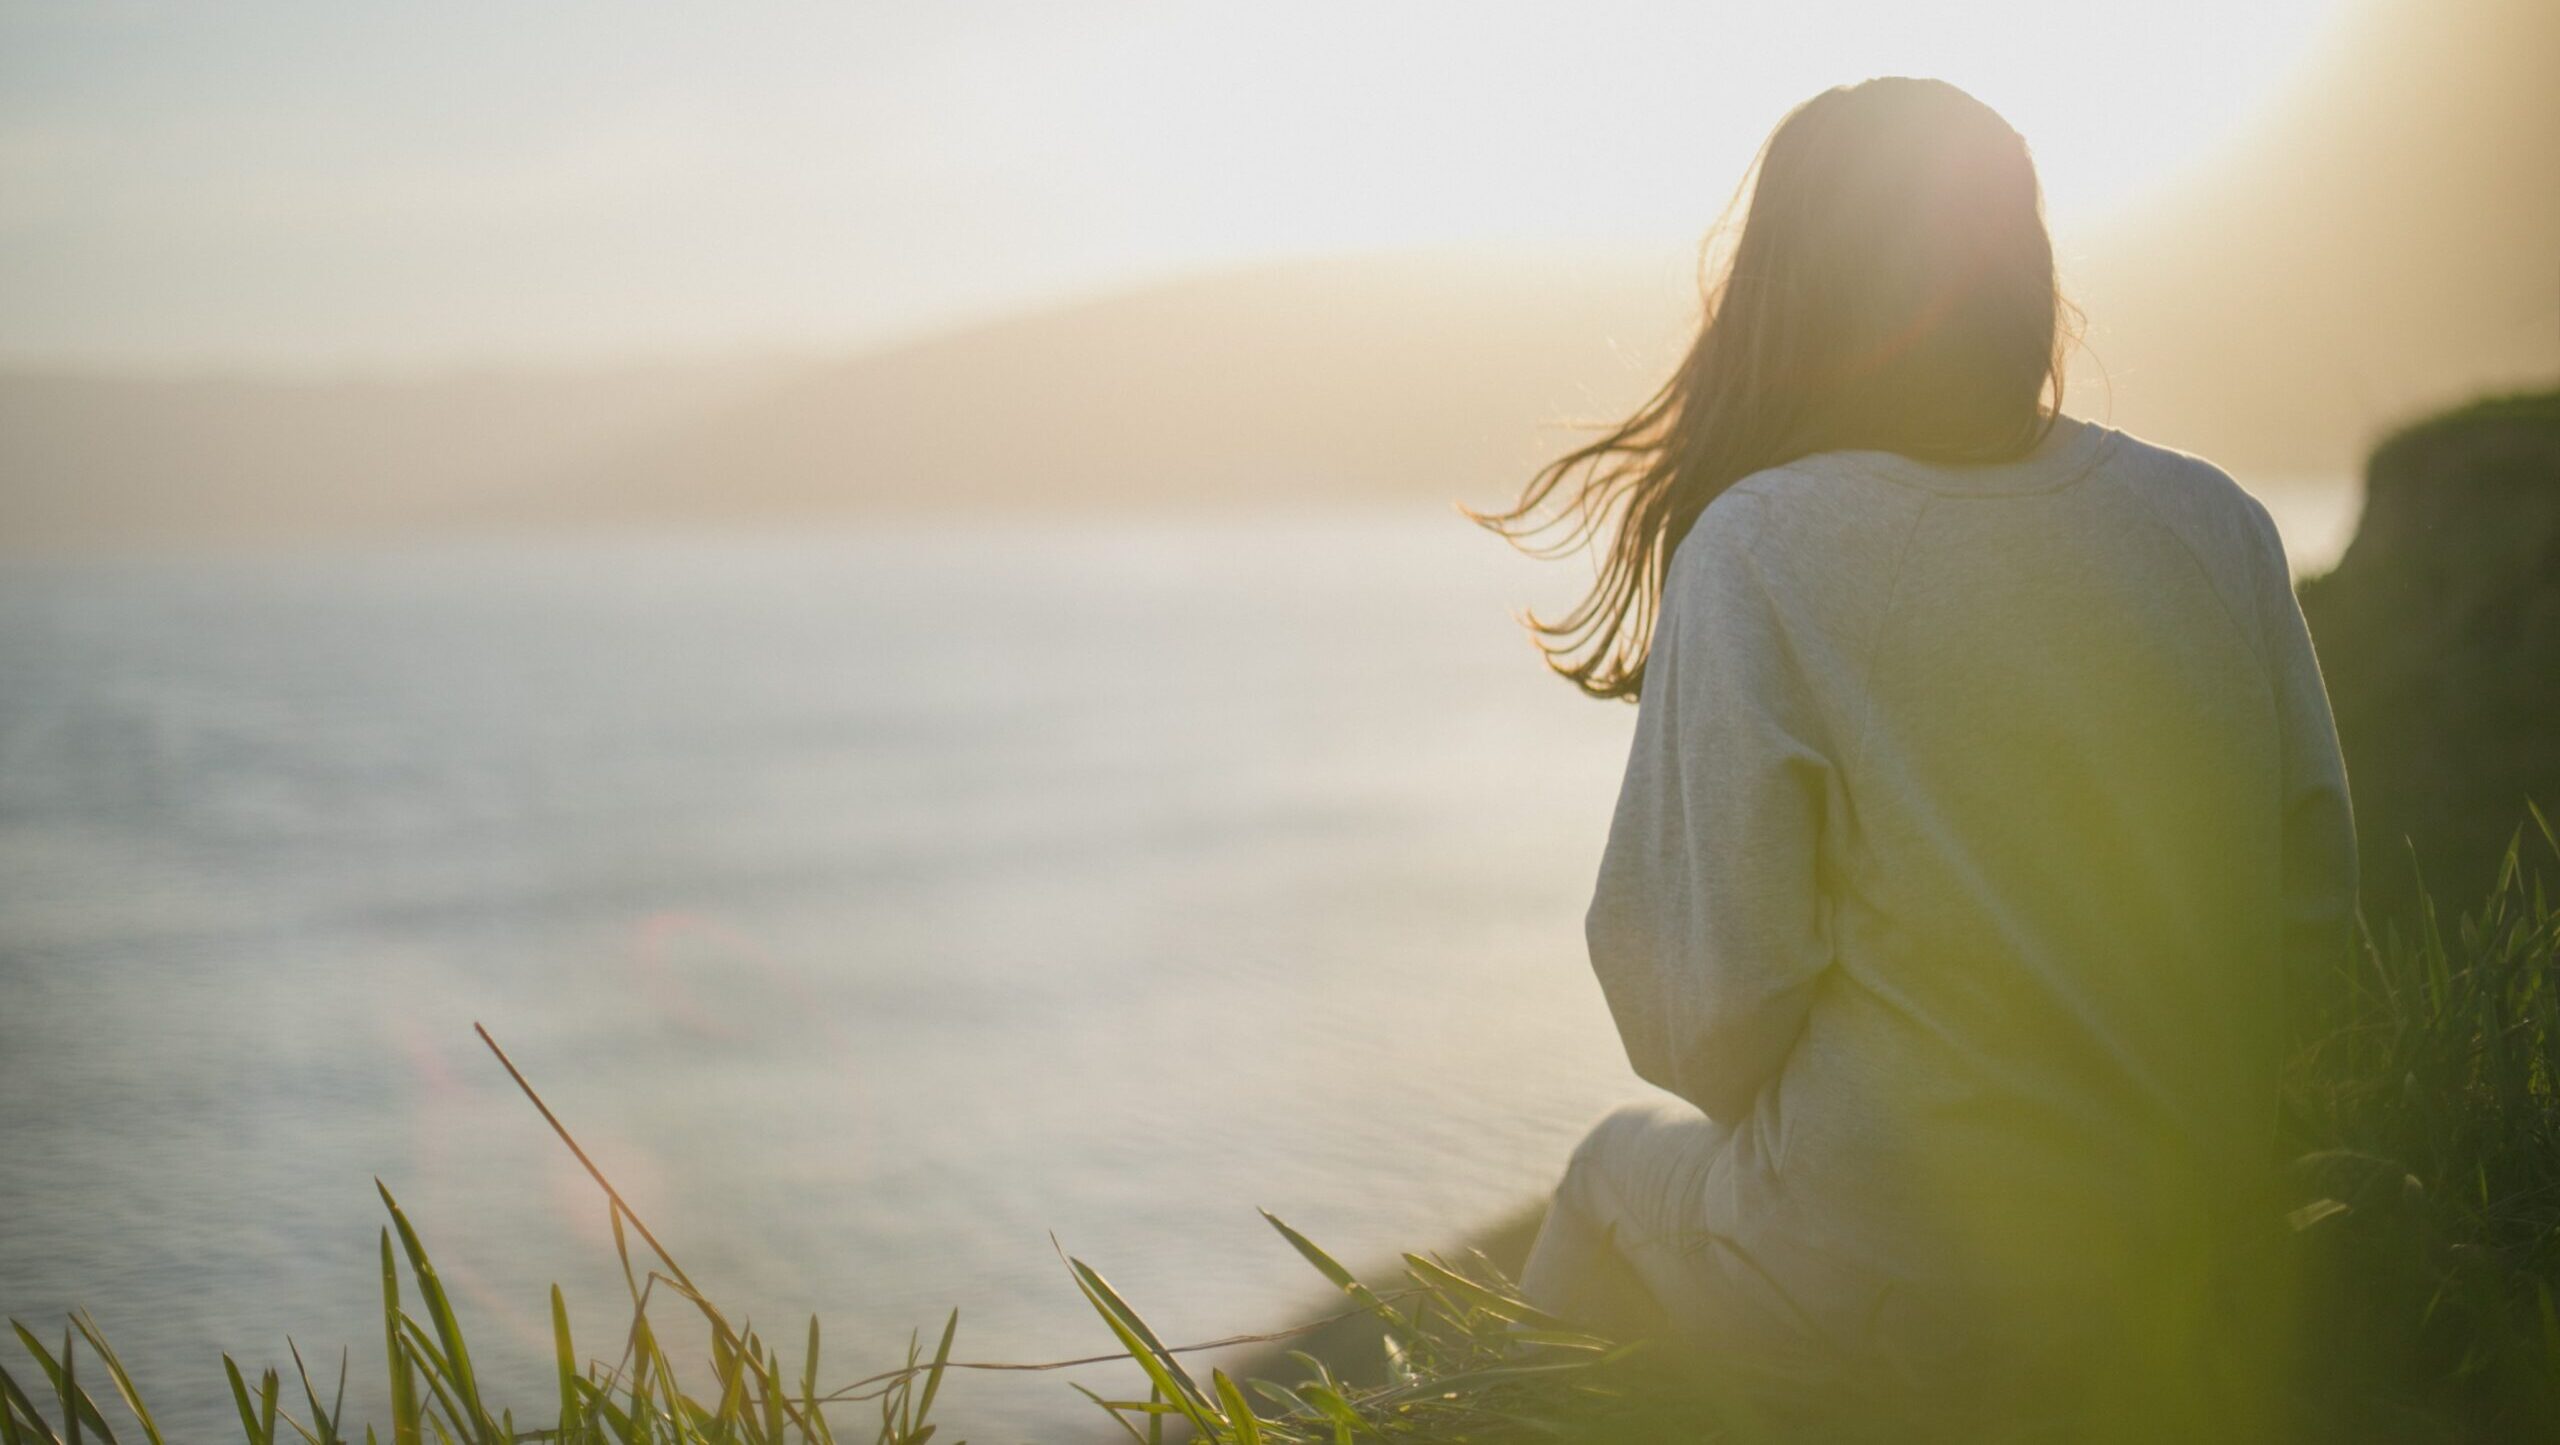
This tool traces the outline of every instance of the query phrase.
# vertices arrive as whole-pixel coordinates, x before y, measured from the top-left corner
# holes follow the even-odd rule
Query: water
[[[469,1032],[487,1021],[700,1282],[786,1339],[821,1312],[834,1375],[873,1365],[958,1304],[966,1356],[1033,1360],[1107,1349],[1049,1238],[1099,1266],[1170,1335],[1209,1337],[1282,1324],[1322,1289],[1252,1211],[1266,1205],[1355,1260],[1448,1243],[1531,1198],[1588,1118],[1631,1087],[1580,956],[1579,917],[1631,717],[1546,681],[1504,614],[1534,588],[1493,542],[1438,515],[656,544],[460,547],[315,557],[8,566],[0,591],[0,1309],[50,1328],[73,1303],[94,1311],[189,1438],[224,1434],[218,1348],[258,1363],[355,1346],[359,1386],[378,1372],[375,1175],[419,1222],[509,1398],[545,1399],[545,1283],[558,1277],[599,1349],[620,1292],[598,1197]],[[973,1376],[946,1391],[953,1424],[987,1440],[1104,1423],[1058,1379]]]
[[[1108,1350],[1050,1243],[1092,1260],[1172,1338],[1270,1329],[1322,1299],[1321,1285],[1252,1212],[1267,1205],[1354,1262],[1453,1243],[1546,1188],[1584,1124],[1634,1087],[1583,963],[1579,924],[1632,718],[1542,677],[1505,611],[1570,587],[1443,516],[1370,515],[649,543],[460,546],[330,554],[0,566],[0,1309],[50,1331],[73,1304],[97,1314],[180,1439],[228,1438],[219,1349],[255,1365],[355,1348],[353,1400],[378,1419],[377,1175],[424,1230],[502,1399],[548,1398],[546,1283],[563,1283],[590,1353],[610,1350],[620,1292],[600,1198],[470,1034],[485,1020],[702,1285],[788,1342],[822,1313],[831,1380],[876,1368],[957,1304],[965,1358],[1039,1360]],[[1105,1423],[1055,1376],[965,1376],[947,1387],[945,1417],[974,1439],[1098,1437]],[[2278,505],[2317,563],[2336,504]]]

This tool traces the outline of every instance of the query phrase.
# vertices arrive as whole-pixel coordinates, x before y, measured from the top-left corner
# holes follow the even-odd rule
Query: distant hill
[[[656,368],[589,375],[524,371],[349,381],[0,374],[0,546],[10,550],[104,542],[758,521],[811,515],[1011,506],[1286,504],[1363,497],[1500,500],[1563,435],[1557,422],[1623,410],[1652,386],[1694,316],[1694,286],[1686,271],[1615,258],[1495,258],[1434,255],[1305,262],[1199,278],[1028,315],[834,363]]]
[[[572,373],[495,370],[426,377],[346,380],[208,376],[111,376],[0,371],[0,550],[217,541],[401,536],[516,524],[533,501],[656,427],[706,416],[736,396],[772,384],[772,368],[706,365]]]
[[[1342,257],[1187,279],[827,363],[330,381],[0,374],[0,549],[243,536],[394,536],[429,531],[745,522],[896,510],[1297,503],[1370,496],[1497,502],[1569,438],[1556,424],[1624,411],[1663,374],[1694,311],[1686,267],[1628,255]],[[2560,7],[2547,0],[2384,0],[2265,124],[2135,221],[2066,246],[2066,282],[2092,313],[2091,356],[2076,360],[2072,410],[2217,459],[2250,482],[2349,479],[2374,436],[2391,420],[2488,388],[2541,384],[2560,366],[2560,90],[2545,73],[2560,50]]]
[[[680,435],[652,440],[599,466],[567,503],[664,515],[1105,504],[1277,505],[1356,498],[1503,499],[1566,435],[1559,423],[1626,410],[1657,382],[1694,314],[1694,287],[1634,263],[1426,256],[1306,263],[1204,278],[1017,319],[809,371]]]

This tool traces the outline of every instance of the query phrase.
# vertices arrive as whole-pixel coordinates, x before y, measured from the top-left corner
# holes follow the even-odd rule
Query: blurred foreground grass
[[[2512,1440],[2560,1437],[2560,911],[2526,850],[2560,857],[2560,841],[2539,813],[2514,835],[2483,901],[2447,919],[2433,905],[2359,936],[2350,954],[2293,983],[2301,1032],[2284,1091],[2293,1190],[2215,1335],[2078,1364],[2066,1389],[1966,1398],[1882,1371],[1683,1356],[1667,1347],[1605,1342],[1539,1313],[1485,1256],[1404,1256],[1399,1283],[1372,1289],[1276,1217],[1274,1229],[1346,1297],[1386,1364],[1382,1375],[1307,1353],[1264,1355],[1275,1378],[1200,1377],[1184,1361],[1202,1350],[1281,1340],[1326,1326],[1340,1350],[1341,1319],[1251,1339],[1169,1347],[1096,1270],[1069,1258],[1066,1272],[1119,1347],[1115,1354],[1031,1367],[955,1360],[957,1314],[892,1368],[824,1386],[819,1322],[810,1320],[795,1358],[709,1301],[518,1073],[516,1079],[605,1193],[632,1308],[609,1358],[580,1352],[558,1287],[551,1294],[557,1399],[503,1403],[484,1399],[465,1333],[417,1232],[386,1187],[380,1247],[388,1424],[356,1428],[344,1418],[345,1369],[316,1381],[301,1360],[252,1375],[225,1356],[229,1392],[250,1445],[539,1441],[743,1445],[850,1440],[916,1445],[943,1432],[929,1417],[947,1372],[1128,1362],[1126,1394],[1085,1393],[1129,1438],[1267,1442],[1594,1440],[2091,1439]],[[16,1323],[26,1362],[0,1372],[0,1445],[165,1439],[98,1324],[81,1314],[50,1340]]]

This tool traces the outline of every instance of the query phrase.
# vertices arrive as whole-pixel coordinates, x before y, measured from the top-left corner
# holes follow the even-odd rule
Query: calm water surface
[[[1562,586],[1442,514],[650,543],[449,546],[401,551],[0,565],[0,1310],[51,1330],[75,1303],[98,1315],[182,1439],[227,1438],[218,1350],[254,1365],[356,1349],[354,1399],[378,1418],[377,1175],[424,1230],[503,1399],[547,1397],[546,1282],[561,1280],[592,1351],[609,1348],[620,1293],[600,1198],[470,1034],[485,1020],[705,1287],[786,1340],[823,1314],[831,1379],[871,1370],[957,1304],[965,1357],[1034,1360],[1108,1349],[1050,1243],[1092,1260],[1170,1337],[1205,1338],[1280,1324],[1322,1291],[1253,1212],[1267,1205],[1355,1262],[1452,1242],[1546,1187],[1583,1124],[1635,1085],[1583,966],[1579,923],[1632,717],[1544,679],[1505,612]],[[1056,1377],[960,1376],[945,1391],[950,1424],[981,1441],[1093,1433],[1101,1420]]]
[[[599,1199],[469,1032],[487,1021],[700,1281],[789,1340],[814,1309],[847,1376],[958,1304],[969,1356],[1040,1359],[1107,1348],[1052,1252],[1052,1232],[1180,1336],[1269,1328],[1320,1291],[1253,1211],[1267,1205],[1355,1259],[1441,1243],[1518,1205],[1555,1171],[1577,1128],[1630,1085],[1579,957],[1579,914],[1630,718],[1545,682],[1506,616],[1532,584],[1491,541],[1439,515],[650,545],[487,546],[311,557],[8,566],[0,595],[0,1310],[37,1322],[92,1308],[190,1437],[219,1429],[221,1348],[257,1362],[356,1345],[359,1382],[376,1373],[375,1175],[419,1222],[513,1399],[543,1399],[544,1283],[558,1277],[600,1348],[619,1292]],[[954,1425],[995,1440],[1099,1422],[1060,1380],[967,1377],[946,1394]]]

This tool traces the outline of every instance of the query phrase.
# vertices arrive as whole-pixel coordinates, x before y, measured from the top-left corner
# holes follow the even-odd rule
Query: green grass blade
[[[724,1433],[740,1417],[745,1405],[747,1371],[743,1354],[715,1329],[711,1341],[714,1360],[715,1379],[721,1388],[713,1414],[714,1427]]]
[[[81,1445],[81,1413],[78,1406],[86,1397],[76,1382],[76,1368],[72,1334],[66,1326],[61,1354],[65,1430],[67,1445]]]
[[[631,1414],[615,1404],[608,1390],[600,1386],[585,1385],[582,1381],[582,1391],[587,1397],[585,1403],[591,1422],[599,1422],[616,1442],[631,1442],[640,1439],[639,1429]]]
[[[67,1429],[75,1431],[84,1428],[93,1430],[103,1438],[112,1439],[112,1434],[94,1403],[70,1376],[68,1369],[68,1331],[64,1359],[58,1360],[29,1329],[14,1319],[10,1322],[17,1338],[42,1371],[65,1413]],[[30,1420],[42,1426],[43,1416],[35,1412],[30,1402],[28,1409]]]
[[[310,1378],[305,1363],[292,1339],[288,1336],[288,1348],[319,1434],[313,1437],[296,1425],[297,1432],[304,1434],[318,1445],[344,1445],[339,1436],[337,1423],[331,1411],[323,1407],[317,1398],[316,1388]],[[343,1378],[342,1374],[341,1396],[343,1392]]]
[[[936,1350],[931,1367],[925,1375],[919,1399],[915,1409],[914,1420],[920,1426],[925,1424],[943,1379],[955,1338],[959,1311],[955,1308],[950,1314]]]
[[[1301,1387],[1300,1393],[1333,1427],[1337,1442],[1347,1445],[1355,1433],[1367,1428],[1357,1410],[1340,1390],[1329,1384],[1311,1383]]]
[[[787,1397],[783,1363],[778,1350],[768,1346],[760,1346],[766,1352],[759,1370],[762,1393],[762,1421],[765,1441],[778,1442],[783,1440],[784,1403]],[[805,1440],[812,1432],[804,1428],[801,1432]]]
[[[1188,1373],[1174,1353],[1098,1272],[1080,1260],[1070,1259],[1069,1264],[1081,1283],[1089,1287],[1090,1295],[1105,1301],[1157,1359],[1185,1397],[1205,1407],[1209,1404],[1209,1396]]]
[[[1572,1325],[1524,1301],[1488,1288],[1420,1255],[1409,1253],[1402,1256],[1408,1270],[1418,1283],[1454,1296],[1481,1311],[1507,1321],[1547,1330],[1571,1333]]]
[[[1069,1381],[1070,1387],[1106,1412],[1119,1427],[1138,1445],[1145,1445],[1145,1438],[1122,1415],[1123,1403],[1110,1401],[1080,1383]]]
[[[122,1400],[152,1445],[164,1445],[163,1437],[122,1362],[92,1318],[83,1311],[74,1313],[72,1320],[82,1336],[105,1364]]]
[[[1263,1435],[1259,1419],[1231,1377],[1222,1369],[1212,1369],[1212,1380],[1227,1421],[1234,1434],[1237,1445],[1263,1445]]]
[[[1346,1295],[1386,1323],[1392,1336],[1401,1338],[1410,1334],[1407,1325],[1396,1311],[1323,1250],[1268,1210],[1261,1210],[1262,1217],[1304,1258]]]
[[[271,1428],[262,1424],[259,1412],[253,1405],[250,1392],[236,1362],[226,1353],[223,1361],[229,1385],[248,1445],[274,1445]]]
[[[14,1432],[21,1422],[26,1429],[34,1431],[34,1445],[59,1445],[58,1437],[6,1369],[0,1366],[0,1423],[7,1423]],[[15,1445],[26,1445],[21,1436]]]
[[[1068,1261],[1079,1288],[1122,1345],[1160,1391],[1167,1396],[1202,1435],[1216,1439],[1215,1413],[1185,1373],[1171,1363],[1161,1344],[1099,1275],[1080,1261]]]
[[[821,1332],[819,1318],[813,1313],[809,1319],[802,1376],[802,1425],[804,1432],[814,1437],[819,1445],[834,1445],[831,1429],[825,1419],[818,1390]]]
[[[556,1374],[559,1397],[559,1416],[556,1428],[561,1437],[573,1437],[581,1428],[576,1355],[563,1292],[555,1282],[550,1292]]]
[[[419,1399],[410,1363],[402,1342],[400,1299],[397,1271],[388,1228],[381,1230],[379,1238],[388,1381],[391,1398],[393,1445],[422,1445]]]
[[[1317,1418],[1320,1413],[1293,1389],[1270,1380],[1256,1379],[1249,1382],[1253,1389],[1261,1393],[1275,1404],[1296,1415],[1309,1419]]]
[[[415,1230],[386,1186],[377,1178],[377,1190],[390,1215],[438,1338],[456,1398],[466,1415],[453,1423],[481,1445],[497,1445],[494,1428],[481,1400],[467,1345],[445,1290]]]
[[[450,1369],[423,1326],[413,1318],[404,1314],[401,1319],[404,1346],[409,1352],[415,1376],[427,1385],[427,1397],[421,1400],[424,1423],[442,1436],[443,1431],[439,1421],[449,1422],[457,1429],[462,1429],[460,1408],[448,1387]]]
[[[809,1318],[801,1380],[803,1401],[814,1411],[817,1405],[817,1392],[821,1347],[821,1329],[819,1317],[813,1312]]]
[[[1348,1293],[1362,1288],[1355,1276],[1326,1252],[1265,1208],[1257,1212],[1303,1257],[1338,1288]]]
[[[344,1401],[349,1365],[349,1351],[342,1345],[341,1367],[329,1416],[333,1431],[340,1429],[344,1416]]]
[[[1287,1352],[1288,1357],[1297,1362],[1308,1374],[1309,1380],[1332,1387],[1337,1383],[1328,1366],[1323,1360],[1302,1350],[1293,1349]]]

